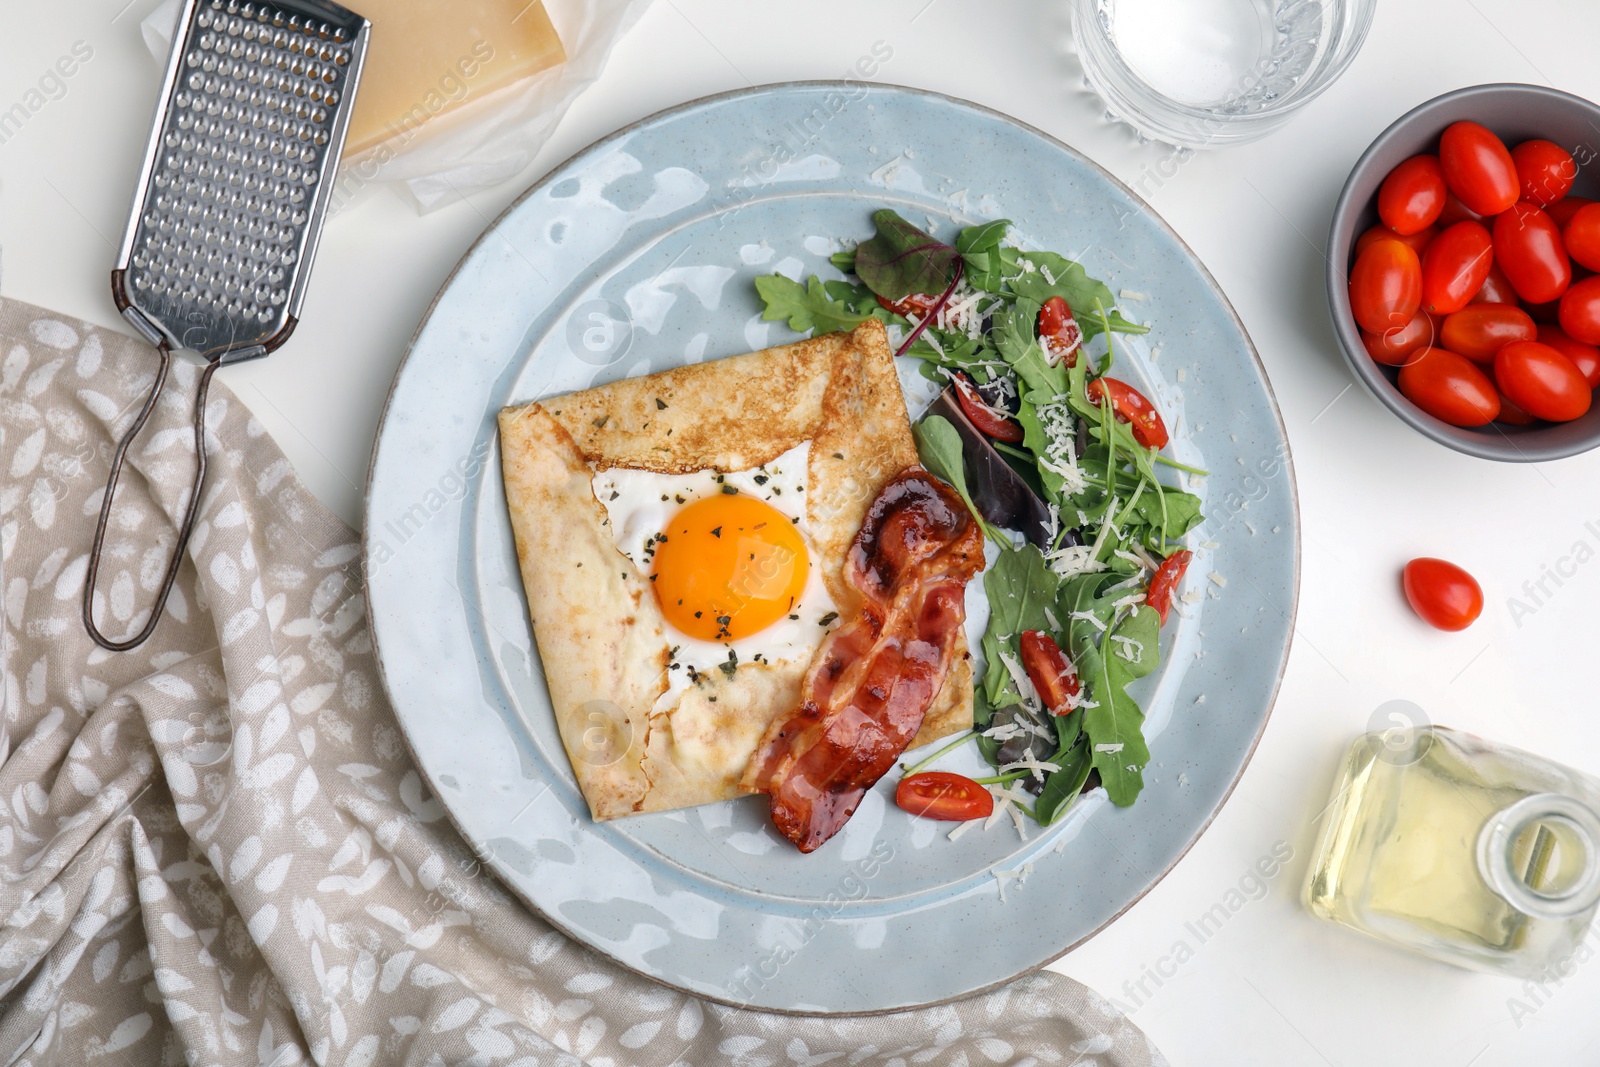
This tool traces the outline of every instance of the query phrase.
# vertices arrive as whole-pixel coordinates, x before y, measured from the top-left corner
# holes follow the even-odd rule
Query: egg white
[[[728,662],[730,650],[736,653],[739,667],[755,662],[756,655],[771,664],[809,663],[825,635],[837,625],[837,611],[822,579],[821,560],[810,535],[805,508],[810,441],[806,441],[765,465],[738,471],[703,470],[675,475],[617,467],[596,471],[591,482],[595,496],[605,509],[615,545],[644,574],[653,568],[645,549],[653,538],[663,532],[674,515],[689,503],[723,493],[725,485],[767,503],[793,523],[805,546],[809,563],[805,587],[791,613],[757,633],[736,639],[710,641],[684,634],[666,621],[669,643],[676,648],[665,694],[656,703],[657,712],[676,705],[681,693],[691,685],[690,672],[710,673]]]

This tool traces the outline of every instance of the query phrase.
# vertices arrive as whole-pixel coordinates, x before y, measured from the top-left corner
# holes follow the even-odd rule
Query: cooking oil
[[[1459,966],[1525,977],[1540,976],[1575,952],[1600,902],[1600,781],[1524,752],[1441,727],[1399,728],[1362,735],[1352,746],[1336,784],[1303,899],[1312,914]]]

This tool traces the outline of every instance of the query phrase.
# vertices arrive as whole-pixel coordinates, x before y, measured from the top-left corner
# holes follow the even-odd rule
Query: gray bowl
[[[1581,166],[1572,194],[1600,199],[1600,179],[1595,162],[1600,149],[1600,105],[1551,88],[1524,84],[1488,84],[1456,90],[1423,103],[1390,125],[1369,147],[1353,168],[1335,205],[1328,245],[1326,283],[1334,330],[1353,373],[1377,399],[1417,432],[1458,451],[1481,458],[1509,462],[1547,461],[1579,454],[1600,445],[1600,403],[1583,417],[1568,423],[1514,427],[1495,423],[1479,428],[1458,428],[1424,413],[1401,394],[1396,383],[1397,369],[1377,364],[1364,349],[1350,306],[1347,277],[1355,240],[1378,220],[1375,197],[1384,178],[1400,161],[1422,152],[1436,152],[1440,133],[1455,121],[1470,119],[1490,128],[1510,146],[1534,137],[1555,141],[1572,151]]]

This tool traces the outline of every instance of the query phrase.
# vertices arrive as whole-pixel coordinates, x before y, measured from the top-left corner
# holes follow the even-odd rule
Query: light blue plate
[[[645,120],[594,145],[552,171],[488,229],[438,296],[394,382],[371,467],[365,537],[370,615],[390,695],[421,770],[463,834],[512,890],[569,935],[645,975],[706,997],[773,1010],[843,1013],[899,1009],[968,995],[1041,966],[1104,927],[1163,876],[1204,830],[1240,775],[1267,720],[1288,650],[1297,590],[1297,506],[1285,435],[1262,368],[1237,318],[1205,269],[1151,209],[1093,163],[1037,131],[965,101],[897,87],[809,83],[762,87],[694,102]],[[907,817],[892,806],[892,780],[879,785],[836,841],[804,857],[770,830],[762,797],[599,824],[592,823],[558,739],[521,591],[499,474],[494,416],[503,405],[795,339],[781,324],[762,323],[751,279],[762,272],[827,273],[833,237],[870,235],[870,211],[885,205],[944,236],[982,219],[1011,218],[1015,242],[1078,257],[1152,333],[1121,345],[1119,374],[1139,381],[1175,428],[1175,455],[1214,472],[1196,484],[1209,516],[1185,590],[1200,597],[1165,631],[1163,670],[1142,683],[1153,758],[1143,796],[1126,811],[1090,794],[1059,825],[1021,838],[1009,821],[948,840],[952,825]]]

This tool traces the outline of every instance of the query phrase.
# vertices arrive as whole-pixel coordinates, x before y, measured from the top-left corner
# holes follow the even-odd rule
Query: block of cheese
[[[357,0],[355,7],[372,22],[371,39],[347,138],[347,152],[353,155],[393,138],[397,146],[410,142],[434,119],[499,89],[565,61],[565,52],[541,0],[378,0]]]

